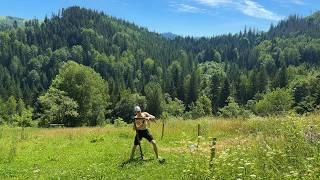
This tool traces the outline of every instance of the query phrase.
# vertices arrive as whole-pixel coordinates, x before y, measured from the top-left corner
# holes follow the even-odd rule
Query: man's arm
[[[157,122],[155,120],[155,116],[152,115],[146,112],[145,113],[145,114],[147,118],[147,120],[149,120],[155,122]]]

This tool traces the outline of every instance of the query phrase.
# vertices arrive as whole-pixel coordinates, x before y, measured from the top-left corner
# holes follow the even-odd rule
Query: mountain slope
[[[36,107],[38,97],[46,91],[64,63],[70,60],[90,67],[100,74],[107,83],[113,107],[120,107],[119,103],[128,100],[130,94],[135,93],[143,95],[153,92],[151,87],[160,87],[158,93],[164,95],[159,98],[169,104],[173,101],[182,102],[182,106],[188,111],[195,107],[196,102],[209,97],[213,113],[218,114],[219,109],[227,105],[228,96],[232,96],[241,106],[245,106],[248,102],[260,100],[263,94],[273,89],[280,88],[293,88],[299,77],[315,77],[309,82],[314,82],[316,73],[310,74],[320,63],[320,45],[317,14],[303,18],[293,16],[273,27],[267,32],[260,32],[249,28],[236,34],[229,34],[208,38],[176,37],[171,41],[161,35],[123,20],[115,18],[93,10],[77,7],[70,7],[49,18],[45,18],[41,23],[36,19],[25,22],[25,26],[16,28],[7,28],[0,31],[0,97],[6,100],[11,96],[22,99],[29,105]],[[111,116],[120,116],[122,110],[111,112]],[[307,92],[314,93],[312,84]],[[296,105],[310,94],[296,101]],[[316,105],[318,100],[312,106]]]
[[[293,15],[288,17],[286,20],[282,20],[278,25],[274,26],[271,27],[268,33],[271,37],[276,37],[274,36],[283,37],[281,36],[289,37],[293,37],[299,35],[307,35],[313,37],[320,37],[320,11],[318,11],[311,15],[306,17],[301,17],[297,15]]]
[[[170,32],[166,32],[168,33],[161,33],[161,35],[167,39],[171,40],[175,39],[178,35],[174,34]]]
[[[19,27],[23,26],[25,21],[26,21],[25,19],[16,17],[6,16],[0,16],[0,28],[13,27],[15,25]]]

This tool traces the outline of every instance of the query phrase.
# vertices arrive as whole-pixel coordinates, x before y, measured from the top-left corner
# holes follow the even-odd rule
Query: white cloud
[[[271,0],[274,2],[278,3],[282,5],[293,5],[291,4],[296,5],[305,5],[308,3],[304,0]]]
[[[203,12],[206,10],[204,9],[203,9],[193,6],[186,4],[181,3],[177,4],[171,4],[171,7],[176,8],[177,11],[180,12],[194,13],[198,13]]]
[[[282,16],[277,14],[269,10],[268,10],[260,4],[251,0],[193,0],[200,4],[211,7],[229,7],[237,10],[248,16],[264,19],[275,21],[279,21],[284,17]],[[301,0],[291,0],[297,3],[303,1]]]
[[[302,0],[291,0],[291,2],[298,5],[302,5],[306,3]]]
[[[257,3],[250,0],[244,0],[243,3],[240,4],[239,7],[238,7],[241,12],[249,16],[270,20],[278,21],[284,18],[281,16],[273,12],[266,9],[261,5]]]
[[[213,6],[211,7],[221,6],[228,5],[229,3],[229,5],[233,3],[232,0],[195,0],[199,3],[204,5]]]

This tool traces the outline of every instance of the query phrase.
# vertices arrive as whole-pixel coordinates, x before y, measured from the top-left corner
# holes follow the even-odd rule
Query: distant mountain
[[[180,36],[170,32],[165,32],[167,33],[161,33],[161,35],[167,39],[172,40],[173,40],[177,37]]]
[[[26,21],[25,19],[16,17],[8,16],[0,16],[0,28],[13,27],[16,22],[17,27],[18,26],[19,27],[24,26],[24,22]]]

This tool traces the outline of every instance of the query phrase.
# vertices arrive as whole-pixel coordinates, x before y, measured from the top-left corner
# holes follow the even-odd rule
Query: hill
[[[52,82],[56,82],[57,75],[62,73],[64,65],[69,64],[73,73],[78,68],[86,68],[67,62],[70,60],[95,70],[106,83],[108,99],[107,105],[102,105],[107,109],[96,111],[89,117],[106,118],[112,121],[121,116],[126,121],[130,121],[128,114],[133,113],[128,107],[133,106],[137,101],[150,112],[158,116],[179,116],[183,115],[195,118],[211,114],[223,116],[245,116],[252,114],[263,116],[273,114],[282,114],[288,111],[294,111],[302,114],[316,111],[320,102],[320,95],[318,85],[320,81],[319,75],[320,45],[319,32],[318,13],[307,17],[290,16],[287,20],[281,21],[277,26],[272,26],[268,32],[262,32],[251,29],[246,29],[236,34],[228,34],[209,38],[177,37],[173,40],[169,40],[160,34],[149,31],[132,23],[106,15],[102,12],[78,7],[70,7],[49,18],[47,16],[41,24],[37,19],[26,21],[23,27],[7,28],[0,31],[0,91],[2,106],[0,111],[1,121],[7,123],[17,111],[16,105],[19,101],[22,108],[25,104],[33,108],[33,119],[44,118],[46,123],[54,122],[60,123],[56,118],[69,120],[78,124],[91,122],[95,125],[96,121],[78,118],[62,117],[51,114],[44,114],[47,110],[39,100],[41,96],[47,98],[65,95],[77,107],[83,103],[82,93],[91,88],[84,88],[80,91],[72,91],[66,86],[57,88],[62,94],[50,94],[58,91],[52,89],[48,90]],[[80,107],[75,114],[89,114],[85,108]],[[56,107],[64,108],[63,104],[50,104],[50,107]],[[80,74],[74,73],[75,78],[81,78]],[[80,82],[74,87],[84,87]],[[46,102],[59,103],[51,100]]]
[[[25,19],[16,17],[8,16],[0,16],[0,29],[16,26],[19,27],[23,26],[25,21],[26,21]]]
[[[311,15],[306,17],[302,17],[297,15],[294,15],[290,16],[285,20],[280,21],[278,25],[274,26],[271,26],[270,30],[269,30],[268,34],[274,38],[275,37],[294,37],[300,35],[307,35],[312,37],[319,38],[320,22],[320,12],[315,12],[315,13]]]

